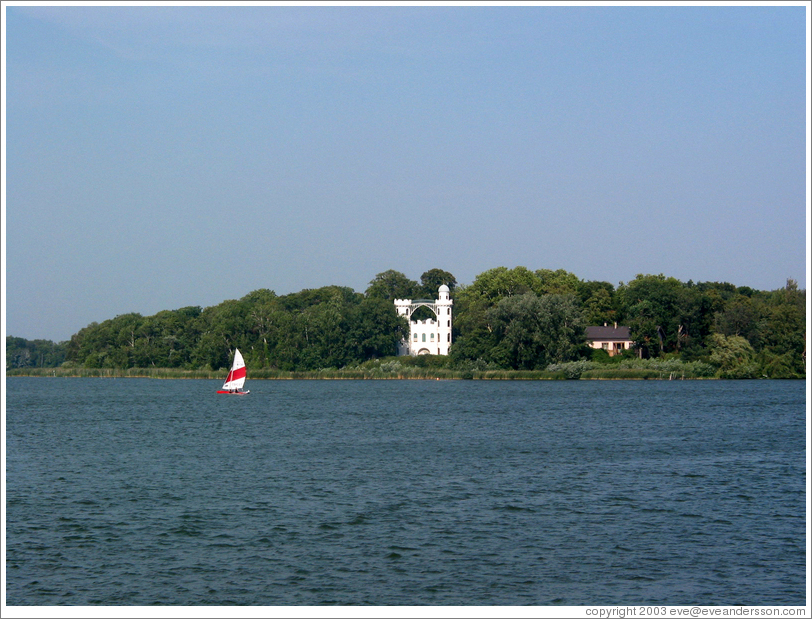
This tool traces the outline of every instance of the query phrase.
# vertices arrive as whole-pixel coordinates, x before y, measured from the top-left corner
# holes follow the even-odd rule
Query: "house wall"
[[[408,354],[414,355],[421,354],[447,355],[450,342],[448,339],[451,333],[445,333],[441,330],[438,321],[431,319],[419,321],[411,321],[409,348]],[[444,334],[446,337],[446,342],[442,341]]]
[[[396,299],[394,303],[399,315],[410,317],[417,308],[422,306],[429,307],[435,314],[436,318],[419,321],[410,321],[410,332],[408,341],[402,341],[398,347],[398,355],[414,355],[422,354],[448,355],[451,343],[452,321],[452,313],[451,308],[453,304],[448,287],[443,285],[438,289],[438,298],[433,302],[414,302],[410,299]]]
[[[614,356],[623,352],[623,350],[632,348],[633,341],[596,340],[587,342],[593,349],[605,349],[610,356]]]

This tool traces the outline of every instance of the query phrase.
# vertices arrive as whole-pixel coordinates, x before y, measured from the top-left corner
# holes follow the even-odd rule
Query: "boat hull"
[[[251,392],[249,391],[239,391],[237,392],[225,390],[219,390],[215,393],[229,395],[246,395]]]

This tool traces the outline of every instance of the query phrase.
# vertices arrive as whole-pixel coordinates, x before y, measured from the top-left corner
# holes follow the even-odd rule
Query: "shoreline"
[[[549,380],[737,380],[711,376],[695,377],[654,370],[622,369],[589,370],[577,377],[568,377],[559,372],[519,370],[495,370],[473,371],[433,370],[414,368],[413,371],[382,372],[377,370],[370,370],[256,371],[250,377],[250,381],[267,380],[508,380]],[[143,378],[173,380],[181,379],[200,380],[223,380],[224,371],[214,372],[206,370],[185,370],[166,368],[97,369],[81,368],[27,368],[6,370],[6,378],[26,377],[45,378]],[[769,377],[755,380],[770,380]]]

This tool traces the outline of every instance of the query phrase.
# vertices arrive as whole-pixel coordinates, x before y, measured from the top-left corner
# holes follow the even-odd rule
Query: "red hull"
[[[223,390],[219,390],[215,393],[221,394],[232,395],[246,395],[251,392],[250,391],[230,392],[232,391]]]

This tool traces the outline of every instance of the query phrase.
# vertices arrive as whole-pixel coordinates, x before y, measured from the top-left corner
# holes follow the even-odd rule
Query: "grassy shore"
[[[351,369],[331,369],[296,372],[263,369],[251,371],[250,380],[410,380],[557,380],[578,379],[563,372],[498,370],[463,371],[435,368],[406,367],[393,371],[388,371],[377,368]],[[224,371],[192,370],[169,368],[94,369],[88,368],[26,368],[7,370],[7,376],[52,377],[135,378],[174,379],[200,379],[223,380]],[[642,369],[608,368],[584,371],[579,378],[583,380],[668,380],[698,378],[670,372]]]
[[[376,368],[328,369],[309,371],[286,371],[266,369],[251,370],[250,380],[292,380],[296,379],[337,380],[346,379],[353,380],[376,379],[473,379],[512,380],[565,379],[564,374],[539,371],[459,371],[435,368],[421,368],[407,367],[395,371],[383,370]],[[90,368],[23,368],[7,370],[7,376],[51,377],[82,377],[123,378],[132,377],[166,379],[223,379],[226,371],[192,370],[165,368],[94,369]]]

